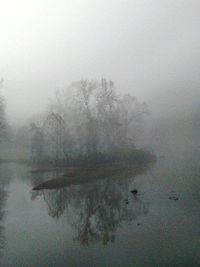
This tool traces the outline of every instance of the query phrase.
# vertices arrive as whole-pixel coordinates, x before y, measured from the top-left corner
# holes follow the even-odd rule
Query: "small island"
[[[121,177],[130,178],[135,177],[135,176],[145,172],[155,161],[156,157],[152,154],[147,151],[143,150],[135,150],[124,153],[116,153],[116,156],[108,159],[108,155],[98,155],[98,164],[97,161],[97,156],[93,158],[89,159],[84,158],[83,161],[77,162],[76,166],[67,167],[63,167],[64,174],[55,178],[46,181],[39,184],[33,188],[33,190],[54,189],[77,184],[87,183],[95,180],[107,178],[123,178]],[[33,172],[39,172],[48,171],[48,169],[43,170],[38,169]]]
[[[64,172],[63,176],[34,188],[35,190],[50,187],[60,186],[64,183],[69,184],[78,183],[94,179],[116,175],[132,171],[136,173],[151,162],[155,161],[155,157],[151,153],[144,149],[138,149],[135,145],[136,136],[141,128],[144,117],[149,113],[146,103],[140,103],[136,98],[129,94],[119,94],[116,89],[113,82],[103,79],[99,81],[82,80],[71,85],[66,92],[58,92],[44,114],[29,121],[31,128],[31,155],[32,173],[43,172],[62,168]]]

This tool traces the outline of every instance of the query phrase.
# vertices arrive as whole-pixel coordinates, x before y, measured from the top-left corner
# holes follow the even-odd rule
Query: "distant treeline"
[[[74,83],[66,90],[57,92],[44,112],[28,119],[24,126],[17,130],[12,132],[10,140],[12,140],[17,152],[17,158],[24,158],[28,155],[27,151],[29,151],[29,157],[33,163],[42,164],[47,163],[56,164],[101,164],[112,162],[121,161],[122,157],[130,160],[137,156],[138,160],[141,156],[135,147],[135,141],[136,133],[140,127],[144,117],[148,113],[147,104],[138,102],[136,98],[129,94],[117,94],[113,81],[102,78],[100,81],[82,80]],[[4,114],[3,98],[0,98],[0,118],[2,122],[5,121]]]

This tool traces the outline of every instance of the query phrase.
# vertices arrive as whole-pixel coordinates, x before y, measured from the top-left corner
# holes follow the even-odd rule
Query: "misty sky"
[[[161,106],[175,98],[192,103],[193,99],[200,100],[200,0],[106,0],[13,0],[0,0],[0,77],[4,77],[4,86],[2,90],[6,98],[8,114],[12,120],[23,118],[43,110],[48,103],[55,90],[66,87],[72,82],[82,78],[97,79],[104,77],[111,78],[119,89],[130,92],[141,100],[152,103],[153,99],[160,97]],[[170,95],[166,100],[166,93]]]

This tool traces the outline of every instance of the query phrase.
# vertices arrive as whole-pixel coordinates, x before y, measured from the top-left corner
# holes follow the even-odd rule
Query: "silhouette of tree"
[[[4,136],[5,138],[6,128],[6,123],[5,108],[5,103],[4,98],[1,94],[0,96],[0,141]],[[0,82],[0,89],[3,85],[3,79],[1,79]]]
[[[36,163],[41,162],[44,156],[44,135],[42,129],[39,127],[34,123],[32,123],[31,126],[32,135],[31,142],[31,149],[32,161]]]

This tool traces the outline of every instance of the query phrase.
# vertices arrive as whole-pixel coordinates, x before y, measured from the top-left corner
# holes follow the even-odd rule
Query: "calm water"
[[[11,163],[0,164],[0,181],[1,185],[0,196],[0,258],[1,266],[28,267],[95,266],[103,267],[122,266],[178,266],[183,267],[200,266],[200,200],[199,196],[200,172],[200,166],[199,161],[200,153],[197,149],[191,148],[187,152],[175,149],[168,150],[164,157],[160,157],[155,165],[145,173],[132,178],[124,177],[120,179],[105,179],[86,184],[67,187],[56,190],[48,190],[33,192],[32,187],[49,178],[55,177],[56,173],[45,173],[30,174],[27,166]],[[129,190],[138,188],[138,195],[134,196]]]

